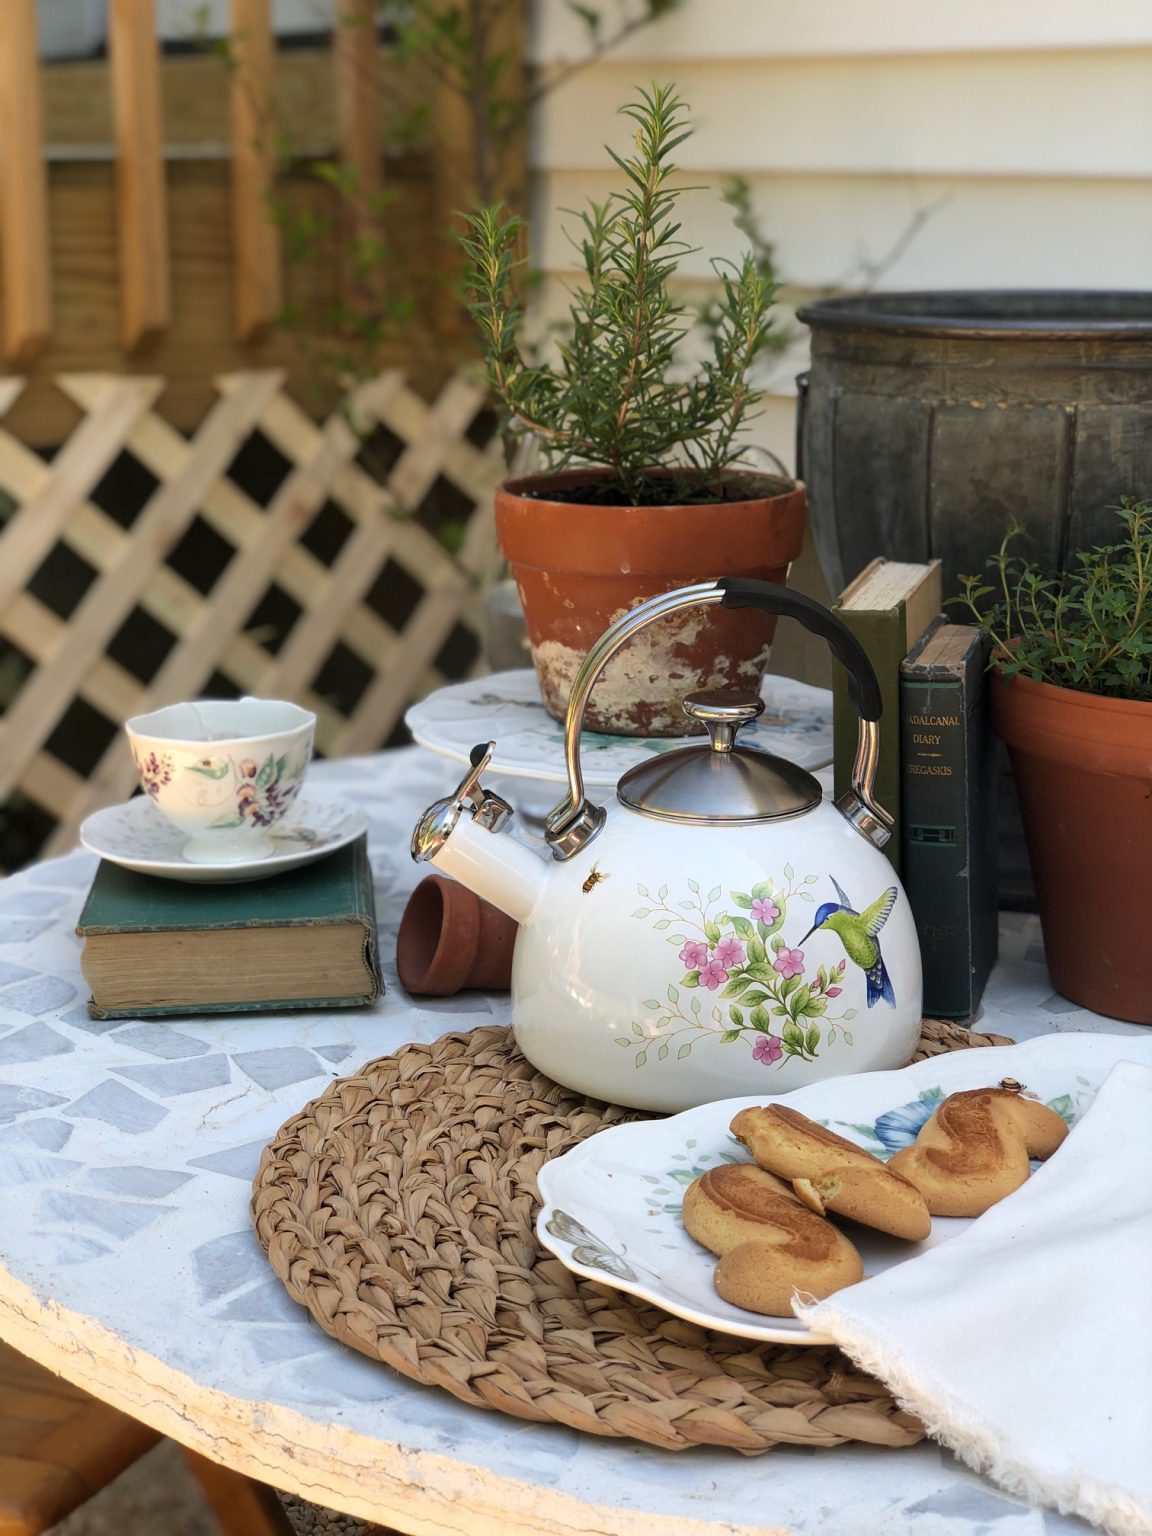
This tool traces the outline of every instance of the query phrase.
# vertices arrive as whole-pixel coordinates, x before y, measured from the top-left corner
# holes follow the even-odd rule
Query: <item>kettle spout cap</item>
[[[489,834],[502,831],[513,816],[513,808],[502,797],[480,786],[479,775],[489,763],[494,744],[472,749],[469,769],[454,795],[434,802],[421,816],[412,835],[411,854],[416,863],[431,862],[522,924],[527,921],[544,888],[547,867],[539,857],[509,837],[493,837]]]
[[[500,796],[482,787],[479,781],[480,775],[489,764],[494,747],[494,742],[476,745],[470,752],[468,771],[452,796],[436,801],[423,813],[414,830],[410,846],[411,856],[416,863],[434,861],[456,827],[463,812],[468,809],[475,824],[489,832],[501,831],[514,814],[512,806]]]
[[[413,832],[410,845],[410,851],[413,861],[419,863],[434,861],[437,854],[443,848],[459,820],[463,808],[455,798],[443,798],[436,801],[423,812]]]

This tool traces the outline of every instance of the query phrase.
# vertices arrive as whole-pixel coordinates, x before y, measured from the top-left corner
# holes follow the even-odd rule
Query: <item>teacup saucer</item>
[[[368,828],[364,813],[339,801],[330,801],[304,793],[282,820],[267,830],[278,851],[266,857],[240,862],[190,863],[181,854],[187,837],[159,813],[147,796],[141,795],[91,814],[80,826],[80,841],[86,849],[125,868],[163,878],[202,883],[225,883],[256,880],[285,872],[321,858],[350,843]]]

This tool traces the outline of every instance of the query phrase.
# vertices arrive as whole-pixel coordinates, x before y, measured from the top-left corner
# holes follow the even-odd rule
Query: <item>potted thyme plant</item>
[[[532,434],[544,456],[547,472],[508,481],[496,493],[497,532],[519,589],[545,706],[562,719],[572,681],[589,648],[621,612],[660,591],[729,574],[783,582],[804,541],[804,493],[793,480],[747,469],[745,432],[757,398],[749,376],[768,339],[773,287],[749,252],[738,265],[712,263],[723,288],[713,322],[711,353],[697,369],[684,367],[681,350],[695,317],[670,286],[687,246],[678,233],[672,154],[691,132],[673,87],[656,85],[620,110],[636,124],[634,151],[625,157],[608,150],[625,178],[622,190],[581,213],[580,246],[584,271],[554,363],[529,361],[523,348],[516,268],[523,221],[493,206],[471,215],[465,236],[469,306],[484,336],[488,379],[513,434]],[[773,621],[753,612],[712,610],[689,612],[615,657],[598,686],[587,715],[591,728],[622,735],[680,735],[687,729],[679,701],[691,690],[737,684],[755,690],[766,665]]]
[[[1121,509],[1125,536],[1115,544],[1079,553],[1061,578],[1051,578],[1011,553],[1012,530],[989,565],[988,578],[963,577],[963,600],[992,639],[992,723],[1008,746],[1018,786],[1051,977],[1061,994],[1106,1016],[1152,1024],[1152,949],[1148,933],[1152,906],[1152,501],[1125,500]]]

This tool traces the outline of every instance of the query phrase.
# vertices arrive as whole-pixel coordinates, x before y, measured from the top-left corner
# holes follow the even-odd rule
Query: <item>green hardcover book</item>
[[[881,558],[871,562],[842,593],[833,610],[862,643],[877,674],[884,708],[880,723],[880,753],[875,785],[878,802],[894,818],[893,834],[884,851],[899,874],[901,868],[899,704],[900,664],[941,609],[941,561],[922,564],[889,561]],[[849,789],[857,739],[857,718],[849,700],[842,667],[834,667],[834,782],[836,798]]]
[[[996,851],[991,742],[986,706],[987,638],[979,628],[940,621],[901,666],[901,702],[903,881],[919,934],[924,972],[924,1014],[963,1021],[974,1016],[997,952]]]
[[[84,941],[80,965],[92,991],[89,1012],[93,1018],[146,1017],[211,1012],[232,1012],[363,1005],[384,990],[378,963],[372,875],[363,836],[345,848],[302,868],[263,880],[218,885],[180,882],[131,872],[104,860],[99,866],[76,929]]]

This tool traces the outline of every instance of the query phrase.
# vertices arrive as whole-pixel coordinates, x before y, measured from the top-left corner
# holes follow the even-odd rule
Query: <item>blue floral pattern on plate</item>
[[[922,1091],[917,1099],[884,1112],[871,1125],[841,1121],[831,1123],[865,1138],[870,1152],[884,1160],[914,1143],[924,1125],[945,1097],[943,1089],[937,1085]],[[1064,1094],[1047,1102],[1047,1107],[1058,1113],[1070,1127],[1076,1117],[1077,1106],[1071,1094]]]

